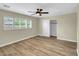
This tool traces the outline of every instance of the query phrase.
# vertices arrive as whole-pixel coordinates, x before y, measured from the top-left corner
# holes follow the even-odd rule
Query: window
[[[27,20],[16,18],[14,21],[14,27],[18,29],[23,29],[27,28]]]
[[[4,17],[4,30],[12,30],[13,28],[13,18],[6,16],[8,17]]]
[[[31,29],[32,27],[32,20],[28,20],[21,18],[14,18],[14,19],[10,17],[6,17],[8,16],[4,17],[4,28],[7,30],[20,29]]]
[[[32,20],[27,20],[27,26],[28,28],[32,28]]]

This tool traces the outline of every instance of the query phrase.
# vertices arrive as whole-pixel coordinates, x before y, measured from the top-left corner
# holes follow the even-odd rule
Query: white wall
[[[77,17],[76,13],[72,13],[74,14],[70,14],[59,16],[57,19],[57,35],[58,39],[70,41],[75,42],[77,42],[77,36],[76,38],[77,34]]]
[[[50,20],[46,19],[42,19],[40,20],[39,21],[39,35],[42,36],[48,36],[49,38],[50,34]]]
[[[32,37],[38,35],[38,27],[37,23],[38,25],[38,20],[35,18],[23,15],[11,12],[0,10],[0,46],[3,46],[9,43],[14,43],[12,42],[23,40],[21,39],[26,39],[30,37]],[[3,28],[3,16],[7,16],[16,17],[22,17],[26,19],[31,19],[33,23],[33,26],[32,27],[34,28],[30,29],[26,29],[18,30],[8,31],[4,31]]]
[[[70,13],[72,14],[68,14],[57,16],[53,16],[47,17],[47,19],[52,20],[56,20],[57,22],[57,38],[61,40],[72,41],[73,42],[77,42],[77,14],[75,13]]]

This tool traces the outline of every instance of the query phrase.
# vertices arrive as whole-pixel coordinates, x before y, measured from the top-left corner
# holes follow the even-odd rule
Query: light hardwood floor
[[[10,45],[6,46],[0,48],[0,55],[3,56],[77,56],[76,45],[76,43],[66,41],[58,40],[55,38],[54,37],[48,38],[38,36],[36,37],[35,37],[21,41]]]

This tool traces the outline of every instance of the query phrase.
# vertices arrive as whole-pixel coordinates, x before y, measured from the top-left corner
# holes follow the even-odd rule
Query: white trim
[[[77,56],[78,54],[78,41],[77,43]]]
[[[61,40],[73,42],[77,42],[78,41],[68,39],[64,39],[57,37],[58,40]]]
[[[37,36],[38,35],[34,35],[32,36],[26,37],[18,40],[7,43],[0,45],[0,47],[6,46],[17,42],[27,39]]]
[[[50,35],[45,35],[39,34],[39,36],[50,37]]]
[[[77,48],[77,54],[79,57],[78,46]]]

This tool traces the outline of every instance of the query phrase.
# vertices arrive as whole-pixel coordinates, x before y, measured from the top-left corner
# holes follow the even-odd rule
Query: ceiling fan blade
[[[36,13],[32,14],[30,15],[35,15]]]
[[[26,11],[30,13],[36,13],[33,11]]]
[[[41,12],[41,14],[49,14],[49,12]]]
[[[43,11],[43,9],[40,9],[40,11]]]

